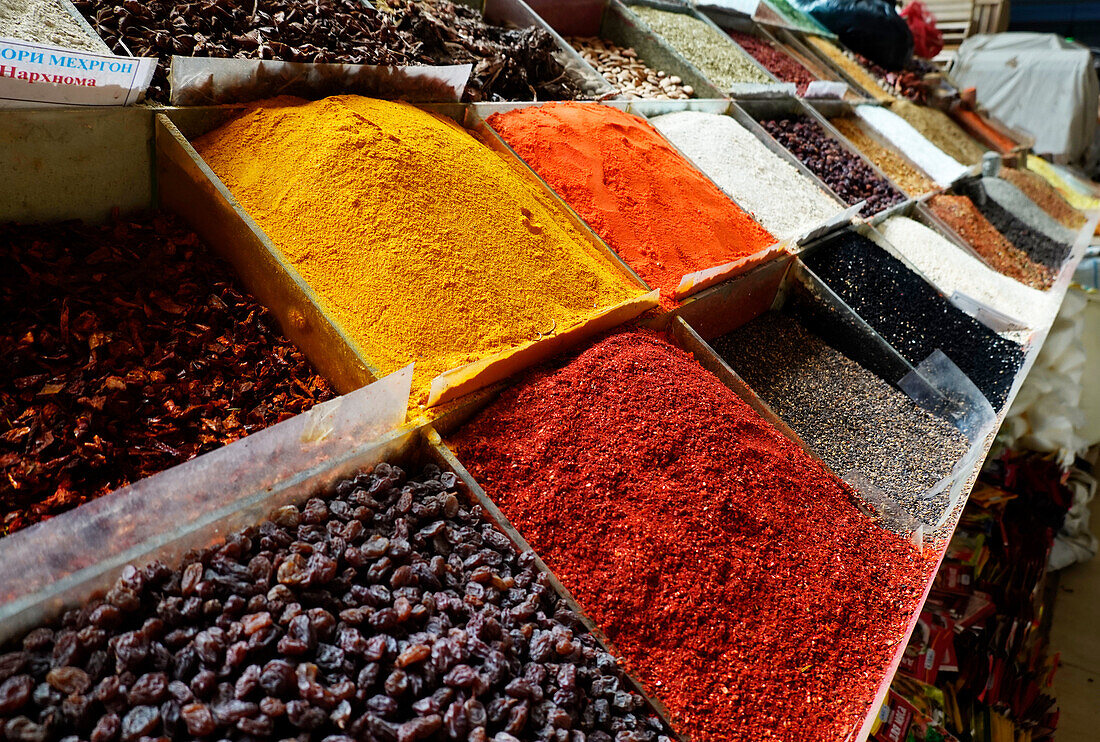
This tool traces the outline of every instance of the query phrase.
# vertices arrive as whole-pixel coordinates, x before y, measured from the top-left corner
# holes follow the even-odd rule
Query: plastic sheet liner
[[[178,106],[211,105],[248,102],[283,95],[292,95],[309,99],[317,99],[337,94],[355,94],[384,99],[400,99],[411,102],[460,102],[473,68],[472,64],[441,66],[412,66],[402,67],[325,63],[307,63],[252,59],[188,57],[173,55],[170,66],[171,104]]]
[[[234,530],[253,524],[275,507],[304,499],[317,489],[347,473],[348,465],[362,458],[365,446],[404,424],[413,371],[411,365],[379,381],[229,445],[126,487],[57,517],[0,540],[0,642],[34,627],[96,590],[107,588],[125,564],[156,558],[170,560]]]
[[[1035,152],[1062,156],[1074,161],[1082,156],[1092,141],[1096,125],[1096,102],[1100,92],[1089,49],[1067,41],[1054,34],[1020,33],[973,36],[963,42],[951,70],[953,77],[964,87],[976,87],[978,101],[996,118],[1035,137]]]

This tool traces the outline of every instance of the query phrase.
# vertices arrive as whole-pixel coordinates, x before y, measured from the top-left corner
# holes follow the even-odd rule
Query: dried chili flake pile
[[[456,439],[459,456],[616,645],[630,670],[670,709],[680,730],[699,740],[838,740],[864,717],[933,566],[899,538],[879,528],[850,505],[846,485],[768,425],[728,389],[685,354],[650,334],[624,333],[603,340],[561,366],[529,375],[461,430]]]
[[[335,395],[297,348],[280,335],[265,308],[233,286],[229,267],[209,255],[196,236],[171,218],[158,214],[96,227],[73,223],[45,226],[0,225],[0,269],[7,278],[0,287],[0,515],[0,535],[6,535],[297,414]]]

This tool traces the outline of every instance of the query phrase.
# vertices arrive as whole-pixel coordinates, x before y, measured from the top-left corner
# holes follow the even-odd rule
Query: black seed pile
[[[860,215],[870,216],[905,200],[905,196],[884,179],[880,177],[862,160],[848,151],[836,140],[830,137],[818,123],[805,116],[788,116],[760,121],[761,125],[781,144],[790,151],[833,190],[849,206],[866,201]]]
[[[956,187],[958,191],[969,198],[986,219],[1007,239],[1034,261],[1055,271],[1059,270],[1071,252],[1073,246],[1055,240],[1028,225],[1003,207],[987,193],[980,180],[975,179],[961,183]]]
[[[30,632],[16,649],[0,656],[0,726],[7,741],[76,740],[133,742],[149,738],[260,739],[409,742],[424,740],[603,742],[666,742],[657,721],[627,687],[617,666],[553,592],[531,553],[516,553],[509,540],[455,494],[456,477],[432,466],[410,479],[399,468],[384,464],[337,486],[334,498],[280,508],[258,527],[231,535],[223,545],[189,555],[178,570],[155,562],[143,568],[128,567],[105,597],[66,613],[59,625]]]
[[[895,499],[909,514],[930,525],[936,524],[948,505],[947,492],[927,500],[920,496],[947,475],[969,446],[966,437],[946,421],[927,412],[900,391],[819,339],[790,316],[770,311],[733,332],[711,342],[717,352],[832,470],[842,477],[854,469],[864,474],[873,485]]]
[[[955,307],[933,287],[895,258],[865,237],[852,232],[846,232],[804,256],[805,263],[844,301],[915,367],[938,348],[966,374],[997,410],[1003,406],[1025,355],[1021,346],[1000,336],[975,319]]]

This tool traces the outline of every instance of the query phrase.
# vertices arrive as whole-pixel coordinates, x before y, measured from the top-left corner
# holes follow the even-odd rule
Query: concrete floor
[[[1061,710],[1058,728],[1054,738],[1059,742],[1097,742],[1100,738],[1100,556],[1086,563],[1073,565],[1062,572],[1054,609],[1051,639],[1051,650],[1061,653],[1062,666],[1057,670],[1054,680],[1055,697]],[[1097,533],[1100,514],[1095,500],[1091,520],[1092,532]]]

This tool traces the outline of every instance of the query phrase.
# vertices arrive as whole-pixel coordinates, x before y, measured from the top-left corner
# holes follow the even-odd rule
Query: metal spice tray
[[[569,36],[602,38],[621,47],[634,49],[642,61],[650,67],[681,78],[683,83],[693,87],[697,97],[712,98],[728,97],[728,93],[711,84],[695,66],[680,55],[660,36],[651,30],[619,0],[574,0],[566,10],[559,2],[543,0],[531,4],[547,24]],[[594,73],[600,73],[585,62]],[[614,86],[613,80],[607,83]]]
[[[791,84],[781,82],[749,54],[745,51],[717,25],[709,18],[692,7],[672,0],[609,0],[614,4],[620,7],[620,11],[625,20],[655,39],[659,39],[684,66],[691,73],[691,77],[680,76],[698,91],[718,91],[710,97],[724,98],[733,95],[766,97],[790,94]],[[687,15],[706,24],[719,34],[735,49],[744,55],[749,64],[757,69],[774,83],[767,85],[756,83],[734,83],[730,90],[724,90],[718,85],[710,81],[694,64],[672,49],[671,45],[639,17],[630,11],[630,6],[642,6],[673,13]]]
[[[801,99],[790,97],[786,98],[766,100],[756,99],[738,99],[734,101],[735,106],[740,108],[746,115],[754,121],[761,132],[778,147],[786,151],[785,147],[776,140],[758,123],[762,120],[784,116],[804,116],[816,122],[829,137],[837,141],[840,146],[857,160],[862,162],[878,177],[892,185],[892,181],[872,162],[850,144],[846,138],[813,106]],[[904,207],[906,200],[877,213],[893,213]],[[838,200],[842,200],[824,182],[817,179]],[[899,193],[908,198],[907,194],[898,189]],[[793,153],[787,152],[791,157],[797,160]]]
[[[523,28],[536,27],[549,33],[558,47],[557,59],[565,67],[566,73],[590,98],[599,99],[614,96],[615,90],[608,81],[587,63],[579,53],[548,23],[523,0],[458,0],[459,4],[464,4],[481,12],[486,22],[495,25]],[[369,0],[362,0],[370,8],[375,4]]]
[[[681,111],[695,111],[729,116],[755,136],[762,144],[812,182],[837,205],[838,213],[834,216],[794,237],[790,242],[797,245],[844,226],[858,213],[858,209],[848,206],[819,178],[796,157],[767,133],[760,124],[735,103],[723,100],[696,100],[690,101],[631,101],[627,107],[628,111],[648,119],[660,115]],[[685,159],[690,159],[681,152]],[[675,148],[673,142],[668,143]]]
[[[885,137],[859,117],[855,110],[855,104],[845,101],[828,101],[819,99],[807,101],[809,105],[817,111],[823,118],[831,123],[834,118],[844,118],[852,120],[866,136],[890,152],[930,180],[934,181],[919,164],[910,158]],[[910,198],[925,201],[936,193],[941,192],[945,189],[937,185],[932,191],[916,194],[910,193],[883,173],[884,177],[898,190]],[[837,129],[837,134],[849,144],[853,150],[859,150]],[[879,105],[873,102],[865,102],[858,105]]]
[[[157,117],[158,168],[169,174],[168,187],[161,187],[161,201],[188,218],[196,232],[210,241],[224,239],[250,253],[256,280],[263,282],[269,268],[277,265],[304,285],[298,273],[285,264],[273,244],[191,146],[188,141],[219,126],[241,110],[237,105],[201,108],[173,109]],[[446,371],[433,381],[428,407],[451,400],[494,383],[591,336],[629,320],[657,304],[657,296],[621,262],[615,254],[578,219],[542,181],[529,175],[525,176],[569,217],[595,253],[608,257],[645,294],[603,311],[570,330],[492,354],[470,364]],[[359,347],[333,322],[337,335],[329,338],[324,347],[336,364],[348,363],[350,372],[332,380],[338,391],[347,392],[379,377],[379,373]],[[467,107],[461,104],[441,104],[419,107],[452,119],[460,125],[465,123]],[[484,143],[506,158],[516,171],[524,175],[527,166],[490,139]],[[312,318],[304,317],[305,330],[310,331]]]
[[[861,88],[851,86],[848,80],[837,74],[832,68],[821,64],[816,57],[803,52],[780,40],[778,35],[786,29],[773,27],[774,33],[768,26],[744,17],[733,17],[722,14],[706,14],[721,28],[742,32],[759,38],[779,53],[798,63],[819,80],[842,83],[848,86],[843,99],[857,104],[869,101]],[[798,95],[807,100],[831,100]]]
[[[683,276],[674,298],[680,301],[756,266],[774,259],[788,250],[785,242],[778,242],[754,254],[724,265],[698,271]],[[553,188],[533,170],[488,123],[487,119],[494,114],[525,108],[543,106],[544,102],[517,102],[513,103],[486,103],[470,104],[467,109],[466,126],[478,133],[482,140],[498,151],[506,153],[520,163],[528,175],[553,194]],[[657,101],[620,101],[604,101],[599,104],[645,117],[641,110],[652,110],[663,113],[675,110],[704,110],[716,106],[724,110],[730,105],[728,100]],[[631,276],[648,289],[654,290],[601,239],[573,209],[555,194],[555,199],[561,202],[579,228],[599,243]],[[690,159],[671,143],[664,141],[690,163]],[[746,211],[749,218],[755,222],[754,218]],[[710,179],[700,171],[704,178]]]
[[[865,97],[872,100],[880,100],[879,96],[884,95],[894,96],[893,92],[888,92],[880,86],[875,90],[870,90],[858,81],[849,73],[818,49],[811,43],[804,40],[808,34],[798,30],[784,28],[776,30],[776,37],[785,44],[818,62],[843,80],[847,81],[852,88],[862,92]],[[830,42],[843,52],[849,51],[837,38],[830,38]],[[870,78],[876,79],[875,75],[863,68]],[[859,63],[852,59],[852,63],[863,67]]]
[[[179,562],[188,551],[214,545],[231,533],[256,524],[277,507],[302,504],[311,497],[324,497],[339,482],[384,462],[414,470],[430,463],[457,476],[456,494],[479,507],[488,522],[506,536],[518,553],[533,552],[536,570],[547,575],[553,591],[580,620],[604,650],[615,655],[609,640],[441,440],[432,425],[402,423],[411,374],[402,372],[326,405],[331,408],[352,407],[326,436],[307,439],[302,431],[314,430],[324,417],[312,410],[269,430],[271,458],[280,459],[283,452],[312,447],[307,458],[281,477],[272,477],[268,462],[243,449],[235,460],[224,455],[232,448],[247,449],[247,440],[189,462],[196,469],[212,459],[207,477],[196,479],[157,476],[145,481],[146,488],[121,490],[97,501],[109,506],[89,517],[80,509],[41,524],[32,549],[28,543],[0,542],[0,584],[16,588],[15,594],[0,594],[0,646],[109,588],[125,565],[160,560],[170,565]],[[623,678],[671,732],[672,728],[666,708],[647,695],[639,681],[620,668]],[[138,526],[136,538],[124,512],[148,515]],[[105,544],[107,553],[82,551],[95,542]],[[112,548],[112,535],[121,536],[128,548]],[[84,562],[73,564],[74,553],[86,558]]]

